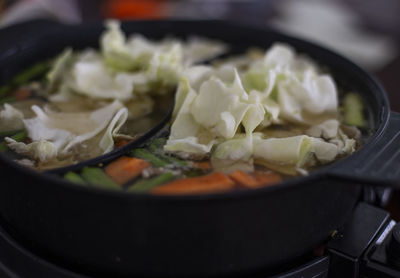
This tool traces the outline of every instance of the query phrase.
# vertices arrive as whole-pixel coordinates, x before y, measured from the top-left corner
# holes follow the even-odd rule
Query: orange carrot
[[[192,164],[194,168],[197,168],[203,171],[207,171],[212,169],[212,165],[211,165],[210,161],[202,161],[200,162],[193,162]]]
[[[121,147],[133,141],[134,141],[134,139],[126,140],[127,139],[123,139],[118,141],[117,140],[114,144],[115,149],[116,148]]]
[[[227,176],[220,172],[215,172],[208,175],[197,177],[180,179],[155,188],[150,192],[156,194],[169,195],[176,195],[195,194],[210,193],[219,192],[227,190],[234,188],[234,182]]]
[[[249,188],[256,187],[257,187],[258,183],[258,181],[252,176],[240,170],[237,170],[235,171],[229,175],[230,177],[231,178],[241,186],[246,187],[251,187]]]
[[[20,88],[16,90],[11,94],[16,98],[17,101],[21,101],[26,99],[31,96],[31,91],[27,89],[24,88]]]
[[[121,185],[127,182],[141,174],[142,170],[151,166],[149,163],[141,159],[123,156],[107,165],[104,169],[107,175],[111,177],[114,181]]]
[[[258,171],[253,173],[255,174],[251,175],[250,175],[240,170],[238,170],[230,174],[230,177],[240,185],[240,186],[248,188],[255,188],[268,185],[274,184],[279,182],[282,180],[281,176],[273,172],[268,172]]]
[[[254,174],[255,179],[258,181],[260,186],[263,186],[270,185],[278,183],[282,181],[282,176],[274,172],[256,171]]]

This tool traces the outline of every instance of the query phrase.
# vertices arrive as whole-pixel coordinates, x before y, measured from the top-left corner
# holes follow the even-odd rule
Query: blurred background
[[[400,78],[397,77],[400,70],[400,0],[244,0],[83,0],[0,0],[0,29],[24,21],[36,19],[50,19],[72,24],[87,21],[101,20],[105,18],[134,19],[190,18],[195,19],[226,19],[260,26],[267,26],[317,42],[346,56],[377,76],[387,89],[393,110],[400,111],[400,95],[397,91],[400,87]]]

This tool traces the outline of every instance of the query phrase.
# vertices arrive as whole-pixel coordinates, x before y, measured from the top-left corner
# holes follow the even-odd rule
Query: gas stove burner
[[[385,210],[361,202],[355,209],[352,216],[344,227],[335,232],[332,238],[325,246],[325,254],[320,256],[307,257],[307,263],[300,259],[301,264],[291,264],[290,268],[272,276],[270,270],[252,275],[246,275],[247,278],[289,278],[310,277],[317,278],[366,277],[400,277],[400,223],[396,224]],[[40,277],[65,278],[94,278],[98,276],[87,276],[54,264],[34,254],[22,246],[0,226],[0,277],[11,278]]]

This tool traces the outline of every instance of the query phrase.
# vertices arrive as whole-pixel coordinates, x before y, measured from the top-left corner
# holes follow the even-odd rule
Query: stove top
[[[352,216],[344,227],[335,232],[324,247],[324,251],[319,255],[312,255],[301,259],[296,263],[291,264],[288,268],[273,275],[265,273],[260,273],[248,276],[246,278],[306,278],[311,277],[315,278],[364,277],[400,277],[400,223],[396,224],[389,216],[389,212],[365,203],[359,203],[355,209]],[[81,274],[54,264],[26,249],[8,234],[3,227],[0,227],[0,277],[11,278],[39,277],[64,278],[94,278],[94,277]]]

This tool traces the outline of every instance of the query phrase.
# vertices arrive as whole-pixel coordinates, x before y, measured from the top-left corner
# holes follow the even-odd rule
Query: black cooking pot
[[[194,196],[157,196],[105,191],[97,188],[80,187],[69,183],[52,174],[35,172],[19,165],[0,155],[1,184],[0,189],[0,221],[12,235],[34,251],[59,264],[101,277],[185,277],[245,275],[273,266],[282,265],[296,257],[305,254],[318,244],[330,237],[331,232],[342,225],[351,212],[358,200],[361,184],[368,184],[399,187],[400,167],[400,115],[390,111],[389,104],[384,90],[372,77],[350,61],[330,51],[316,45],[263,28],[251,27],[220,21],[140,21],[136,22],[125,22],[122,27],[126,33],[140,33],[152,38],[161,38],[168,34],[183,37],[193,34],[222,40],[230,44],[234,53],[239,53],[251,46],[268,47],[276,41],[288,43],[301,53],[305,53],[322,65],[326,66],[343,89],[357,92],[363,97],[368,108],[367,114],[371,135],[362,148],[352,155],[303,177],[295,178],[274,186],[252,190]],[[0,78],[3,83],[20,70],[33,63],[54,56],[68,46],[76,48],[96,47],[102,29],[102,23],[96,23],[73,26],[53,24],[34,32],[24,33],[24,29],[34,25],[24,25],[0,31]],[[20,28],[21,33],[15,33],[13,28]],[[8,38],[12,41],[11,45],[6,42]]]

